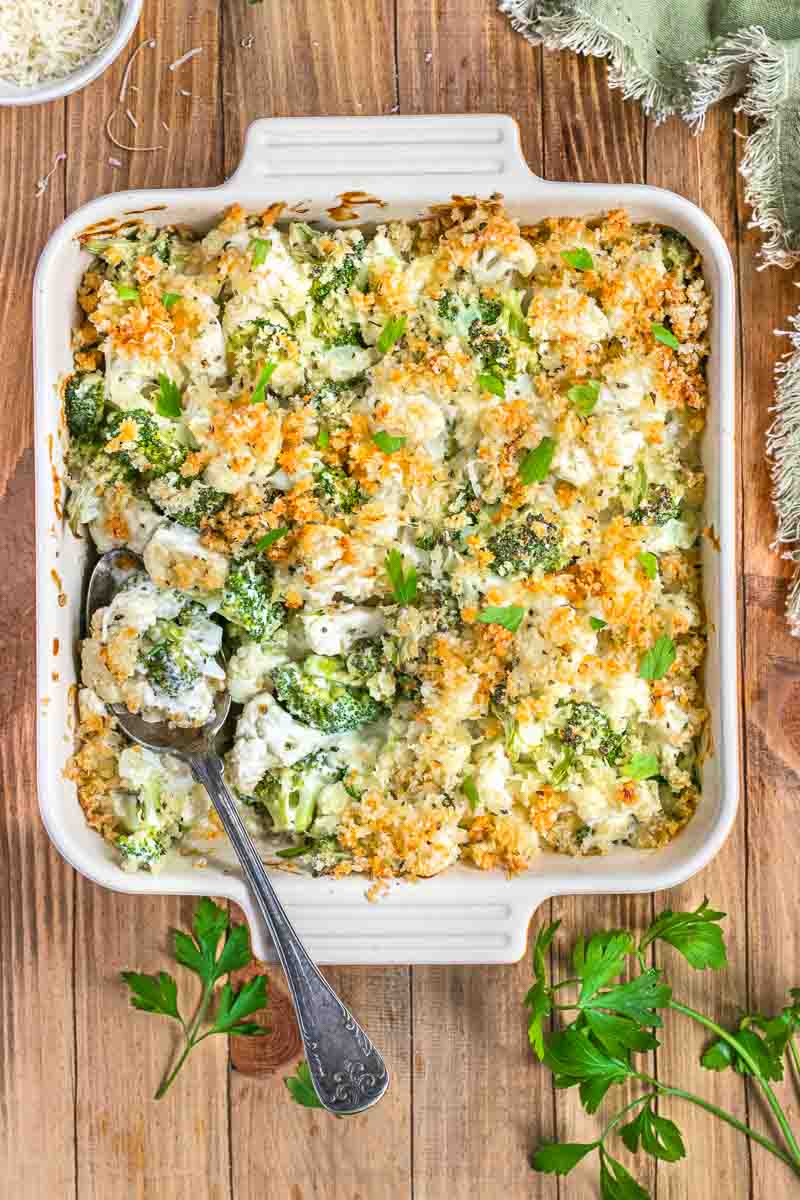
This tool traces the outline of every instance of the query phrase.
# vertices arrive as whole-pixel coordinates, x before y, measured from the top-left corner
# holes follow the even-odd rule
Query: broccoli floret
[[[270,638],[278,629],[284,620],[284,610],[281,604],[272,600],[272,585],[271,574],[251,559],[232,566],[225,583],[220,611],[223,616],[254,639],[262,641]]]
[[[480,319],[482,323],[490,325],[496,323],[500,316],[503,308],[502,303],[496,300],[480,297],[479,302]]]
[[[195,529],[199,528],[204,519],[218,513],[227,501],[227,495],[196,479],[186,479],[176,472],[172,472],[151,482],[148,488],[148,495],[159,510],[176,522]]]
[[[317,840],[310,849],[309,865],[314,876],[319,876],[331,870],[337,865],[348,857],[347,852],[342,849],[335,835],[328,835]]]
[[[318,338],[323,342],[326,349],[347,345],[362,348],[366,346],[358,325],[345,323],[335,311],[324,309],[319,309],[313,327],[314,336]]]
[[[317,464],[314,470],[315,495],[336,513],[345,514],[351,513],[366,499],[357,481],[353,480],[342,467]]]
[[[366,376],[361,375],[345,381],[326,380],[311,394],[310,398],[319,413],[328,423],[343,422],[349,412],[356,397],[363,389],[366,382]]]
[[[173,261],[177,235],[174,229],[168,227],[158,228],[150,226],[133,227],[126,233],[105,237],[97,235],[85,243],[85,248],[110,268],[112,277],[127,276],[137,259],[143,255],[152,255],[167,265]]]
[[[344,769],[330,762],[324,751],[316,751],[291,766],[272,772],[267,772],[255,788],[255,800],[266,807],[271,817],[275,831],[301,833],[308,829],[314,818],[317,799],[324,786],[343,777]]]
[[[276,696],[283,707],[301,722],[328,733],[348,732],[378,719],[383,713],[383,707],[366,692],[346,685],[318,674],[309,674],[291,662],[274,669],[272,679]]]
[[[191,660],[186,647],[187,630],[175,621],[160,620],[148,632],[148,644],[141,654],[141,664],[152,686],[170,697],[177,697],[192,687],[199,677],[200,670]]]
[[[437,306],[437,313],[440,321],[444,323],[454,323],[457,319],[460,309],[459,303],[457,298],[451,291],[447,291],[441,296]]]
[[[662,259],[667,270],[675,273],[683,280],[696,258],[696,253],[690,243],[683,235],[672,229],[663,229],[661,238]]]
[[[154,828],[143,828],[132,833],[118,835],[115,840],[115,844],[121,856],[123,868],[129,870],[145,869],[152,870],[164,858],[174,839],[174,835],[168,831]]]
[[[487,328],[482,321],[475,320],[470,327],[469,336],[469,345],[474,355],[479,358],[483,369],[501,375],[509,373],[513,367],[513,355],[508,339],[500,330],[493,328]]]
[[[530,514],[521,521],[507,523],[487,541],[487,545],[494,557],[490,568],[501,576],[527,575],[539,569],[546,573],[554,572],[560,568],[563,562],[563,554],[560,533],[555,525],[545,520],[541,514]]]
[[[348,675],[355,681],[360,683],[365,682],[384,667],[385,663],[381,640],[378,638],[358,641],[345,659],[345,664]]]
[[[159,476],[179,469],[186,456],[187,448],[178,442],[173,431],[161,426],[152,414],[142,409],[115,412],[107,428],[106,452],[113,457],[117,457],[135,473]]]
[[[316,268],[310,291],[311,298],[317,305],[334,292],[346,291],[352,286],[360,269],[365,247],[363,242],[356,243],[339,263],[328,261]]]
[[[596,706],[588,702],[571,701],[562,706],[560,714],[563,721],[557,731],[557,736],[562,744],[576,753],[597,755],[610,765],[617,763],[622,756],[625,734],[613,732],[608,717]]]
[[[102,422],[105,404],[104,377],[98,372],[74,373],[67,381],[64,394],[66,419],[70,435],[77,439],[88,439],[96,434]]]
[[[287,327],[263,318],[257,318],[238,327],[227,338],[226,348],[229,365],[234,369],[247,369],[255,359],[262,360],[280,353],[285,344],[286,338],[290,331]]]
[[[670,520],[679,518],[681,511],[681,501],[672,494],[667,486],[663,484],[650,484],[647,489],[645,497],[630,513],[630,519],[635,524],[661,526],[665,524]]]

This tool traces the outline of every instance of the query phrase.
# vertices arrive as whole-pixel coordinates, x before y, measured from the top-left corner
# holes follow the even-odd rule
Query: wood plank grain
[[[283,1079],[295,1071],[296,1061],[267,1074],[246,1075],[234,1070],[231,1081],[231,1128],[233,1196],[238,1200],[262,1200],[265,1194],[290,1200],[398,1200],[411,1196],[410,1147],[410,1054],[409,989],[407,968],[328,968],[323,970],[330,983],[368,1031],[386,1059],[392,1078],[389,1092],[375,1109],[356,1117],[339,1120],[319,1110],[305,1110],[290,1102]]]
[[[603,182],[642,182],[644,175],[644,142],[645,120],[639,105],[625,102],[620,91],[608,89],[606,64],[603,60],[566,53],[545,52],[543,59],[543,113],[544,173],[548,179],[568,181]]]
[[[225,118],[225,171],[229,176],[239,163],[246,126],[257,117],[288,116],[387,114],[396,106],[394,47],[394,9],[392,0],[360,0],[342,5],[329,0],[298,0],[290,5],[232,3],[225,8],[223,91]]]
[[[413,968],[414,1196],[421,1200],[458,1196],[503,1196],[508,1200],[556,1196],[555,1180],[532,1176],[529,1164],[529,1148],[538,1139],[552,1134],[552,1097],[548,1077],[530,1058],[522,999],[529,985],[527,962],[507,967]],[[399,0],[398,13],[400,112],[507,112],[519,120],[525,152],[534,171],[541,171],[540,53],[513,33],[506,19],[479,0],[428,2],[424,0]]]
[[[782,1007],[787,989],[800,978],[800,945],[796,917],[800,885],[797,840],[786,832],[794,828],[800,785],[796,707],[800,689],[800,642],[790,636],[784,615],[786,586],[792,567],[770,548],[776,526],[770,500],[770,478],[764,448],[774,390],[773,370],[777,357],[788,348],[785,340],[774,337],[774,330],[787,328],[786,317],[797,309],[798,295],[791,273],[773,269],[758,271],[759,233],[744,227],[750,216],[739,185],[739,217],[741,229],[741,321],[743,333],[743,413],[741,443],[744,481],[743,511],[746,606],[744,665],[745,757],[748,798],[746,814],[748,837],[748,954],[750,1006],[768,1012]],[[770,1156],[753,1151],[753,1196],[788,1195],[792,1184],[786,1170]],[[756,1128],[775,1130],[759,1099],[751,1092],[750,1117]],[[790,1084],[777,1088],[797,1128],[799,1112],[797,1092]]]
[[[658,959],[665,965],[676,996],[704,1012],[732,1023],[746,994],[746,860],[745,823],[742,815],[724,849],[702,874],[681,888],[655,895],[656,911],[666,907],[695,908],[707,893],[713,906],[731,914],[724,925],[731,966],[723,972],[696,972],[669,950],[659,950]],[[695,138],[684,124],[674,119],[658,127],[648,126],[646,182],[677,191],[704,209],[718,225],[736,260],[737,229],[735,161],[732,112],[729,105],[710,113],[703,132]],[[722,1194],[734,1200],[742,1200],[750,1194],[750,1160],[745,1138],[702,1111],[673,1103],[666,1106],[686,1133],[688,1157],[679,1164],[657,1164],[659,1200],[679,1200],[689,1192],[695,1200],[714,1200]],[[747,1115],[743,1082],[731,1073],[710,1073],[699,1065],[699,1056],[705,1040],[701,1031],[680,1017],[670,1021],[657,1059],[659,1078],[700,1094],[744,1120]]]
[[[77,1088],[79,1200],[108,1200],[109,1195],[141,1200],[229,1200],[227,1047],[225,1038],[210,1039],[190,1059],[174,1090],[158,1105],[151,1099],[176,1040],[170,1021],[131,1012],[119,976],[120,969],[158,970],[168,966],[167,930],[189,923],[193,904],[176,899],[125,897],[77,880],[76,1001],[78,1068]],[[109,142],[103,131],[108,114],[114,110],[129,54],[125,54],[108,74],[68,101],[67,206],[71,210],[95,195],[127,187],[200,186],[221,181],[222,145],[218,106],[219,18],[217,0],[148,0],[131,48],[152,37],[157,44],[136,56],[126,103],[139,123],[137,129],[123,116],[112,125],[119,139],[140,145],[164,145],[160,152],[122,152]],[[203,52],[172,73],[168,65],[197,45]],[[193,995],[190,977],[186,995]]]
[[[383,969],[327,968],[326,975],[368,1030],[386,1059],[392,1078],[390,1092],[375,1110],[360,1117],[337,1121],[323,1113],[302,1110],[289,1103],[283,1079],[294,1065],[265,1073],[260,1046],[233,1045],[233,1064],[256,1073],[250,1077],[237,1069],[232,1076],[231,1131],[234,1194],[237,1200],[262,1196],[265,1178],[276,1196],[328,1200],[359,1195],[364,1200],[392,1200],[410,1195],[410,1091],[409,974],[404,966]],[[394,15],[392,0],[363,0],[343,6],[328,0],[302,0],[290,6],[232,4],[225,9],[223,80],[226,173],[238,166],[246,126],[257,117],[292,115],[355,115],[390,112],[395,104]],[[278,994],[284,993],[281,982],[275,981]]]
[[[542,172],[540,52],[514,32],[509,22],[494,7],[477,0],[398,0],[399,104],[402,113],[503,112],[515,117],[521,128],[523,151],[533,171]]]
[[[58,153],[64,150],[64,105],[58,103],[34,110],[0,108],[0,145],[3,151],[0,192],[3,232],[0,241],[0,325],[4,332],[4,353],[0,361],[0,400],[3,432],[0,441],[0,548],[6,568],[0,582],[0,897],[0,1170],[6,1189],[23,1200],[37,1200],[42,1196],[72,1196],[75,1189],[73,995],[72,950],[73,874],[51,845],[39,817],[35,791],[34,608],[34,490],[32,440],[30,293],[35,262],[48,235],[64,216],[64,167],[57,168],[44,195],[36,199],[37,179],[49,172]],[[42,1120],[42,1098],[47,1096],[48,1121]]]

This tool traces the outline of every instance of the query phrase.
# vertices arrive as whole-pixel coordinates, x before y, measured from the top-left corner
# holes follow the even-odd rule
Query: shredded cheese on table
[[[65,77],[103,50],[115,33],[120,21],[121,0],[0,0],[0,79],[24,87],[31,87],[46,81]]]

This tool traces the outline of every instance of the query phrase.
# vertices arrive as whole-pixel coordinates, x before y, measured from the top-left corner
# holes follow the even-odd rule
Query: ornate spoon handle
[[[240,817],[233,799],[224,782],[222,762],[215,754],[188,758],[194,777],[205,786],[232,844],[271,936],[285,973],[293,999],[311,1077],[319,1099],[326,1109],[340,1115],[356,1114],[378,1102],[388,1088],[389,1079],[385,1063],[365,1032],[328,984],[308,955],[274,890],[257,850]]]

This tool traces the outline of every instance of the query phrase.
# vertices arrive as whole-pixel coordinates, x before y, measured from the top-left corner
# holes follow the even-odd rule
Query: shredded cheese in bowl
[[[22,87],[33,87],[47,81],[61,79],[75,71],[97,55],[108,45],[119,25],[122,5],[120,0],[0,0],[0,80]]]

